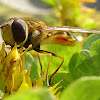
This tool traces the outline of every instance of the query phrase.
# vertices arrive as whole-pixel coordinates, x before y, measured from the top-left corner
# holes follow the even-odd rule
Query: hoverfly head
[[[10,19],[3,24],[0,28],[1,28],[2,36],[2,37],[6,44],[10,45],[14,45],[15,43],[15,42],[20,45],[25,44],[23,43],[27,40],[28,36],[28,29],[27,25],[24,20],[15,18],[12,18]]]

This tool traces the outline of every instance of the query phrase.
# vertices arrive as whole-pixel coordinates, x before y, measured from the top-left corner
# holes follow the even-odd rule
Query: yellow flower
[[[27,70],[24,70],[23,73],[23,80],[20,87],[19,86],[18,92],[21,91],[31,88],[32,88],[32,83],[29,75],[30,71],[27,72]]]
[[[47,88],[53,93],[54,96],[55,94],[56,100],[59,100],[59,97],[61,93],[61,91],[57,92],[61,87],[62,89],[62,86],[57,87],[60,83],[62,80],[60,81],[53,86],[51,88],[51,86]],[[43,78],[46,76],[44,75],[36,81],[35,86],[36,87],[41,87],[42,89],[43,85]]]
[[[61,88],[63,87],[61,86],[57,87],[60,83],[62,80],[60,81],[54,85],[55,86],[49,87],[49,88],[56,97],[56,100],[59,100],[59,97],[61,93],[61,92],[60,90],[57,94],[57,91]]]
[[[41,75],[43,76],[38,79],[39,80],[33,79],[34,80],[35,80],[33,83],[30,77],[30,66],[28,71],[24,69],[25,65],[25,58],[23,54],[23,56],[19,56],[23,53],[23,49],[22,48],[18,50],[17,47],[16,43],[15,45],[11,51],[9,52],[8,53],[5,49],[5,46],[3,42],[2,47],[2,48],[0,52],[0,90],[4,93],[2,96],[1,94],[0,98],[2,98],[6,95],[4,94],[13,94],[13,93],[23,91],[27,89],[32,88],[32,86],[35,88],[41,88],[43,87],[43,83],[45,82],[43,82],[46,75]],[[60,96],[61,91],[57,93],[57,92],[61,87],[62,86],[58,87],[57,86],[61,81],[59,82],[53,86],[52,87],[48,87],[48,88],[51,92],[52,90],[53,96],[54,94],[57,100],[59,99],[59,94]]]
[[[2,48],[0,52],[0,70],[1,68],[0,73],[0,90],[1,90],[5,93],[10,93],[8,94],[15,92],[13,91],[17,91],[19,86],[20,86],[21,78],[22,80],[22,75],[21,73],[23,72],[25,64],[25,59],[23,55],[17,62],[16,59],[17,59],[21,56],[20,55],[21,52],[22,54],[22,50],[20,50],[20,53],[19,53],[17,49],[17,47],[16,43],[14,47],[9,53],[5,51],[5,47],[3,42]]]

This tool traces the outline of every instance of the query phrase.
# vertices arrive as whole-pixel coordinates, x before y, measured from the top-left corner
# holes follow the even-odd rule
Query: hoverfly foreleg
[[[21,54],[20,55],[17,59],[14,60],[15,62],[19,60],[26,52],[32,48],[32,44],[30,44],[26,50]]]
[[[57,55],[53,53],[47,51],[41,50],[38,52],[45,54],[50,55],[50,57],[48,65],[46,74],[46,78],[47,86],[49,86],[51,79],[57,72],[60,68],[64,61],[64,58]],[[51,56],[53,56],[57,58],[59,58],[63,60],[57,69],[50,75],[49,80],[48,79],[48,72],[50,64],[51,58]]]

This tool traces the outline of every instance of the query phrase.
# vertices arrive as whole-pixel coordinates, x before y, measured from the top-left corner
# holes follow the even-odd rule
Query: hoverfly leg
[[[52,54],[49,52],[42,50],[41,50],[38,52],[45,54],[50,55],[50,56],[47,69],[46,76],[46,80],[48,88],[50,85],[48,79],[48,75],[50,63]]]
[[[57,55],[54,56],[63,60],[57,69],[50,75],[49,80],[49,84],[51,82],[51,78],[55,75],[62,65],[64,61],[64,58]]]
[[[51,86],[48,84],[50,84],[51,78],[55,75],[62,65],[64,61],[64,58],[57,55],[53,53],[47,51],[41,50],[38,52],[45,54],[50,55],[50,57],[48,65],[46,74],[46,78],[47,86]],[[50,64],[51,58],[51,56],[53,56],[57,58],[59,58],[63,60],[57,69],[50,75],[49,80],[48,79],[48,72]]]
[[[5,54],[7,57],[7,53],[6,49],[9,50],[11,50],[11,47],[9,46],[5,46]]]
[[[40,54],[38,52],[38,57],[41,70],[41,74],[40,72],[41,78],[44,74],[43,69],[42,70],[42,65],[40,57]]]
[[[32,48],[32,44],[31,43],[28,47],[20,56],[21,57],[28,51]]]
[[[19,61],[19,60],[26,52],[32,48],[32,44],[30,44],[26,50],[21,54],[20,55],[17,59],[14,60],[14,62]]]
[[[46,76],[46,80],[48,88],[50,85],[49,81],[48,80],[48,75],[49,69],[51,58],[52,55],[50,53],[50,56],[47,69]]]
[[[51,58],[52,55],[50,53],[50,57],[47,69],[46,74],[46,81],[48,88],[50,86],[48,80],[48,73],[50,64]],[[38,56],[41,69],[41,71],[40,75],[43,76],[44,74],[43,70],[42,69],[42,64],[40,58],[40,53]],[[46,54],[46,52],[42,50],[42,52],[41,51],[41,50],[38,52],[42,53]]]

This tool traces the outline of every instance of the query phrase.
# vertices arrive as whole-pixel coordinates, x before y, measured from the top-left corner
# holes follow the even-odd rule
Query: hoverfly
[[[1,28],[2,35],[3,41],[4,39],[5,44],[12,46],[14,46],[16,41],[18,46],[28,48],[31,43],[32,45],[31,49],[32,49],[40,53],[41,53],[45,54],[50,55],[50,60],[52,55],[53,56],[54,56],[58,58],[62,59],[62,61],[58,68],[57,68],[49,78],[49,81],[48,78],[48,72],[50,61],[49,59],[49,61],[48,68],[47,66],[46,78],[47,86],[49,86],[50,81],[53,76],[59,69],[63,63],[64,62],[64,58],[57,55],[53,53],[46,51],[40,49],[40,46],[44,44],[50,44],[48,43],[55,44],[59,44],[67,46],[73,46],[77,43],[77,39],[72,35],[71,34],[70,32],[79,33],[93,33],[100,34],[100,31],[94,30],[88,30],[76,28],[72,28],[67,26],[59,27],[47,27],[44,22],[41,21],[36,19],[26,18],[21,19],[17,18],[12,18],[10,19],[3,24],[0,28]],[[41,74],[43,74],[42,70],[42,66],[40,61],[41,71]],[[40,60],[40,58],[38,59]]]

